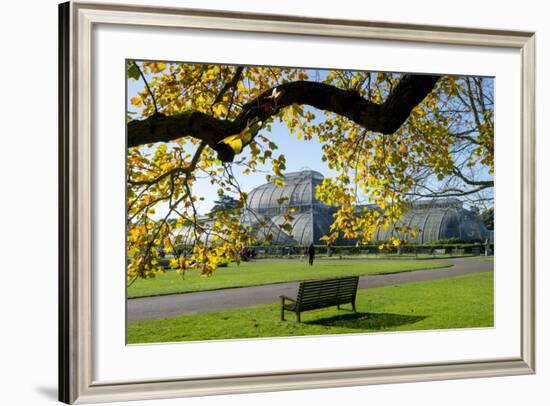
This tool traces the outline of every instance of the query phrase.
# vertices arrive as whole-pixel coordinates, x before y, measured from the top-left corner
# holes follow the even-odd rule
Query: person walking
[[[313,243],[309,245],[308,251],[309,261],[309,265],[312,266],[313,264],[315,253],[315,249]]]

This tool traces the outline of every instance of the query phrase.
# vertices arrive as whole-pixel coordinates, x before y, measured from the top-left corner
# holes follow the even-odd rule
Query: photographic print
[[[132,344],[170,342],[494,327],[493,247],[494,242],[494,78],[488,77],[270,66],[252,66],[162,61],[126,60],[127,99],[126,224],[127,270],[127,343]]]

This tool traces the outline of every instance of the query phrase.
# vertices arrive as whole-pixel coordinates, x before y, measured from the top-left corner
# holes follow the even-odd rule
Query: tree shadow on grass
[[[304,324],[319,325],[330,327],[340,327],[367,330],[386,330],[389,328],[416,323],[427,318],[427,316],[417,316],[389,313],[375,313],[359,312],[357,313],[350,313],[313,320],[306,321]]]

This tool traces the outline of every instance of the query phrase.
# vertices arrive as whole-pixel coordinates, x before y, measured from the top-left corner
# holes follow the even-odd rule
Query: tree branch
[[[455,188],[451,188],[440,191],[434,191],[425,186],[422,187],[430,192],[424,193],[414,191],[412,192],[405,192],[404,195],[409,196],[414,196],[422,198],[439,198],[458,197],[462,197],[477,193],[490,187],[490,186],[483,185],[478,187],[474,189],[467,190],[463,190]]]
[[[388,134],[395,132],[406,120],[413,108],[417,106],[433,88],[440,76],[418,75],[404,75],[384,102],[380,104],[373,103],[360,96],[356,91],[344,90],[328,84],[306,81],[293,81],[267,90],[248,103],[234,120],[223,120],[198,111],[191,111],[171,116],[156,114],[144,120],[135,120],[128,123],[128,148],[156,142],[167,142],[185,136],[190,136],[201,140],[218,152],[219,158],[225,162],[232,162],[234,154],[230,147],[220,141],[230,135],[240,133],[251,119],[264,121],[275,115],[282,109],[295,104],[307,105],[344,116],[368,130]],[[275,101],[272,97],[274,88],[280,95]]]
[[[465,183],[469,185],[477,186],[492,187],[494,186],[494,182],[493,180],[487,181],[478,181],[472,180],[463,175],[461,171],[457,168],[455,167],[452,171],[452,173],[462,180]]]
[[[136,61],[133,62],[146,86],[146,87],[153,102],[154,107],[156,115],[160,113],[159,112],[155,97],[153,93],[143,72]]]
[[[244,67],[239,65],[236,69],[235,73],[231,80],[225,83],[225,84],[217,95],[215,99],[212,104],[212,106],[220,102],[227,91],[236,87],[241,77]]]

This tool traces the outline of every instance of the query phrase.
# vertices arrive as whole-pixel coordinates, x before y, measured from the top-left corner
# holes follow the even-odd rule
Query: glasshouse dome
[[[331,208],[315,197],[316,186],[322,182],[324,177],[321,173],[310,170],[289,173],[284,176],[284,186],[278,186],[270,182],[253,189],[249,194],[247,204],[249,213],[243,216],[243,221],[254,228],[259,241],[269,241],[274,244],[282,244],[307,245],[320,242],[320,238],[328,233],[333,220]],[[292,220],[285,220],[284,215],[291,207],[296,210],[291,214]],[[289,223],[293,231],[285,232],[280,226],[285,223]]]
[[[248,195],[247,204],[249,208],[258,214],[273,216],[287,212],[289,207],[293,207],[299,212],[305,212],[313,208],[323,210],[329,209],[324,203],[316,199],[315,194],[316,185],[322,183],[324,176],[317,171],[307,170],[299,172],[295,172],[289,173],[284,176],[284,186],[278,186],[271,182],[262,185],[252,190]]]

